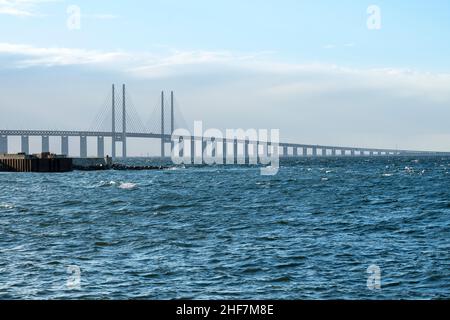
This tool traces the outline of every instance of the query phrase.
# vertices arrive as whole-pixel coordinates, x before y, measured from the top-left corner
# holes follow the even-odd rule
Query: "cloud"
[[[226,51],[180,51],[176,50],[161,54],[149,56],[142,55],[138,65],[127,69],[130,73],[137,77],[146,78],[153,78],[174,76],[181,73],[185,74],[190,73],[196,74],[196,73],[220,71],[226,68],[233,68],[239,65],[244,65],[253,61],[261,54],[237,54]]]
[[[360,69],[320,63],[310,64],[287,63],[274,60],[271,52],[243,53],[236,53],[228,51],[220,51],[190,50],[186,51],[163,48],[159,48],[160,52],[132,52],[119,50],[111,51],[92,50],[76,48],[46,47],[38,47],[24,44],[0,43],[0,56],[5,55],[14,62],[7,65],[19,68],[83,65],[107,68],[113,71],[121,72],[133,77],[144,79],[155,79],[188,76],[203,77],[214,74],[218,80],[225,75],[232,79],[244,79],[250,77],[262,78],[268,87],[266,91],[275,94],[302,94],[311,95],[352,90],[395,90],[397,95],[406,97],[417,96],[427,97],[434,101],[445,101],[448,97],[448,89],[450,85],[450,74],[444,74],[420,72],[414,70],[393,68],[375,69]],[[276,83],[271,79],[277,79]]]
[[[55,2],[59,2],[61,0],[0,0],[0,15],[8,15],[18,17],[28,17],[43,16],[35,10],[37,6],[43,3]]]
[[[29,17],[34,15],[32,13],[28,11],[22,10],[12,7],[0,7],[0,14],[13,16],[20,17]]]
[[[118,19],[119,17],[120,16],[108,13],[98,13],[96,14],[82,14],[82,18],[85,18],[99,20],[109,20]]]
[[[328,50],[333,49],[337,48],[336,47],[336,45],[332,44],[326,44],[328,45],[324,45],[323,48]]]
[[[228,64],[244,63],[254,60],[259,56],[268,54],[266,51],[258,54],[236,54],[225,51],[185,51],[171,50],[157,53],[145,52],[128,52],[119,50],[113,51],[103,51],[74,48],[52,47],[38,47],[26,44],[0,43],[0,55],[9,55],[14,61],[13,66],[20,68],[34,67],[38,67],[42,66],[46,67],[76,65],[85,65],[108,66],[113,69],[122,70],[139,77],[160,77],[169,76],[176,72],[177,68],[211,65],[222,66]]]
[[[128,54],[120,51],[104,52],[93,50],[53,47],[47,48],[37,47],[29,45],[5,43],[0,43],[0,54],[15,56],[15,66],[21,68],[40,66],[48,67],[57,66],[80,65],[92,64],[99,65],[116,63],[122,61],[127,61],[131,60],[131,56]]]

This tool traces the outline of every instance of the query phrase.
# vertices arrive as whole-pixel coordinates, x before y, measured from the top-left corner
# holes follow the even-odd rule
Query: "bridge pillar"
[[[360,150],[360,156],[365,156],[365,151],[364,150]]]
[[[303,156],[306,157],[308,156],[308,149],[305,147],[303,147]]]
[[[227,164],[227,144],[226,139],[223,139],[222,141],[222,145],[223,151],[222,149],[223,164]]]
[[[97,157],[102,158],[105,156],[104,151],[104,137],[102,136],[98,136],[97,139]]]
[[[251,148],[252,152],[251,156],[249,153],[249,164],[254,165],[258,164],[258,142],[251,142],[253,143],[249,143],[249,148]]]
[[[69,154],[69,145],[68,136],[62,136],[61,139],[61,154],[64,155],[68,156]]]
[[[258,142],[257,145],[256,149],[257,155],[257,159],[258,163],[260,163],[264,160],[261,160],[265,158],[268,156],[268,144],[265,142]]]
[[[49,136],[42,136],[42,147],[41,151],[44,152],[49,152]]]
[[[27,154],[29,154],[29,136],[21,136],[21,152]]]
[[[191,148],[190,152],[191,162],[193,165],[195,162],[195,146],[196,142],[193,136],[190,137],[191,141],[190,150]]]
[[[8,153],[8,136],[4,135],[0,135],[0,153]]]
[[[314,147],[312,149],[312,154],[315,158],[317,155],[317,149],[318,148]]]
[[[295,147],[293,149],[293,155],[294,157],[298,157],[298,149],[299,148]]]
[[[178,141],[179,148],[179,152],[178,156],[183,159],[185,159],[184,157],[186,152],[184,146],[185,148],[185,142],[183,137],[180,137]],[[175,153],[174,152],[174,144],[172,141],[172,147],[171,154]]]
[[[288,148],[287,146],[283,146],[282,156],[284,157],[288,157]]]
[[[126,140],[127,142],[126,134],[124,134],[122,140],[122,158],[127,158],[127,144]]]
[[[382,152],[380,150],[378,153],[378,156],[381,156],[382,154]]]
[[[87,137],[85,136],[80,136],[80,157],[82,158],[86,158],[87,156]]]
[[[280,147],[278,143],[276,143],[275,145],[274,143],[272,150],[272,154],[273,156],[277,156],[280,157]]]
[[[245,140],[244,145],[244,160],[245,164],[250,164],[249,147],[250,143],[249,140]]]
[[[243,159],[242,155],[239,154],[239,144],[236,138],[234,141],[234,148],[233,146],[234,154],[234,163],[237,164],[242,164],[242,159]]]
[[[234,148],[234,140],[225,139],[224,148],[224,155],[226,162],[224,163],[229,164],[234,164],[235,159]]]
[[[211,157],[215,159],[216,159],[217,151],[217,142],[215,137],[213,137],[210,139],[211,149]]]
[[[113,132],[112,141],[111,156],[114,160],[116,157],[116,142],[115,135]]]
[[[203,137],[195,137],[193,144],[194,146],[193,152],[194,150],[193,156],[194,164],[199,164],[199,165],[203,164],[203,153],[204,147]]]
[[[351,156],[355,156],[355,150],[353,149],[351,149]]]
[[[327,156],[327,149],[326,148],[322,148],[322,156],[325,157]]]
[[[335,157],[336,155],[336,150],[334,147],[332,150],[332,156]]]
[[[269,142],[263,142],[265,143],[261,143],[262,147],[261,157],[260,155],[259,160],[259,162],[264,162],[264,160],[268,158],[270,156],[271,152],[272,144]]]
[[[207,142],[206,140],[202,140],[202,160],[205,159],[206,148],[207,146]],[[211,155],[206,154],[206,158],[207,157]]]
[[[373,151],[370,151],[369,155],[372,157],[374,155]]]

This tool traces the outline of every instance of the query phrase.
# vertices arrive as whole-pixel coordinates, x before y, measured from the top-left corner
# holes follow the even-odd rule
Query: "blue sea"
[[[59,174],[0,173],[0,299],[450,299],[450,158],[386,158],[344,158],[283,159],[278,175],[261,177],[259,167],[243,166],[173,166],[163,171],[119,171],[75,172]],[[379,269],[379,287],[370,287],[370,265]],[[158,164],[159,160],[133,159],[130,164]]]

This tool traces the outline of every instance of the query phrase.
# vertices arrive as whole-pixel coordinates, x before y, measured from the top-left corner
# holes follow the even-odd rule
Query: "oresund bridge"
[[[170,105],[166,108],[164,92],[161,93],[161,98],[149,124],[144,125],[138,116],[132,104],[131,106],[124,84],[120,93],[116,92],[114,84],[106,104],[94,121],[91,129],[85,131],[55,130],[0,130],[0,154],[8,152],[8,143],[9,137],[17,136],[21,137],[21,152],[28,154],[30,150],[30,137],[41,137],[41,152],[50,152],[49,137],[59,137],[61,142],[59,152],[64,155],[69,155],[69,137],[75,137],[79,139],[80,149],[79,156],[83,158],[88,157],[88,137],[94,137],[97,141],[97,157],[103,157],[108,154],[114,158],[120,157],[127,158],[127,138],[159,139],[161,146],[161,157],[168,156],[167,147],[168,143],[173,148],[172,134],[176,128],[175,103],[173,90],[170,95]],[[330,157],[383,156],[450,156],[450,152],[438,152],[430,151],[386,149],[345,146],[317,145],[279,142],[277,150],[280,157]],[[263,152],[274,152],[270,142],[264,141],[254,141],[248,138],[242,139],[235,138],[231,139],[221,138],[224,148],[223,153],[225,158],[227,144],[233,144],[235,157],[237,158],[237,146],[242,144],[244,158],[248,158],[249,150],[249,145],[255,145],[259,155],[259,145],[268,146]],[[201,141],[202,151],[206,148],[205,137],[190,136],[191,141]],[[110,153],[105,151],[105,139],[109,139],[111,143]],[[192,158],[194,162],[194,142],[190,152]],[[178,123],[178,128],[184,128]],[[116,149],[118,144],[121,150]]]

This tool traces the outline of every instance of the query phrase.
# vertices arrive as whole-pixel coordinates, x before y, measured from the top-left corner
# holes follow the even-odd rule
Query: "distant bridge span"
[[[127,132],[127,116],[125,94],[125,84],[123,87],[121,130],[116,132],[116,115],[115,88],[113,84],[112,91],[111,120],[111,131],[81,131],[59,130],[0,130],[0,153],[8,153],[8,137],[15,136],[21,136],[21,152],[29,153],[29,137],[36,136],[41,137],[42,145],[41,152],[49,152],[49,137],[61,137],[61,154],[69,155],[69,137],[78,137],[80,141],[80,157],[87,157],[87,137],[97,137],[97,157],[105,157],[104,138],[111,139],[111,143],[112,149],[110,154],[114,159],[116,156],[116,142],[122,142],[122,157],[127,158],[127,138],[159,139],[161,143],[161,156],[166,156],[165,151],[165,143],[172,143],[172,132],[174,132],[174,99],[173,92],[171,92],[170,119],[170,133],[166,133],[164,122],[165,122],[164,115],[164,93],[161,94],[161,116],[160,123],[161,129],[159,133],[145,132]],[[303,144],[293,143],[286,143],[280,142],[278,152],[280,156],[303,157],[348,156],[417,156],[450,156],[450,152],[441,152],[429,151],[388,149],[357,147]],[[226,153],[226,144],[235,144],[234,150],[237,154],[237,145],[240,144],[244,145],[245,158],[248,156],[249,145],[271,145],[271,143],[256,141],[232,139],[233,140],[221,139],[216,139],[224,144],[224,153]],[[202,146],[206,147],[205,139],[202,137],[196,137],[192,136],[190,141],[203,141]],[[193,158],[193,149],[191,149],[191,154]],[[259,146],[257,147],[258,153],[260,152]],[[273,150],[263,152],[273,152]]]
[[[68,137],[80,137],[80,157],[87,157],[87,142],[86,137],[97,137],[97,156],[102,157],[105,155],[104,150],[104,138],[113,138],[113,132],[89,131],[47,130],[0,130],[0,153],[8,153],[8,144],[7,137],[16,136],[21,136],[21,151],[29,154],[29,137],[36,136],[42,138],[42,152],[49,152],[49,144],[48,137],[61,137],[61,154],[68,154]],[[389,155],[433,155],[450,156],[450,152],[441,152],[427,151],[387,149],[338,146],[289,143],[279,142],[280,156],[343,156],[348,155],[359,156],[364,155],[368,156]],[[126,132],[126,138],[133,138],[156,139],[164,141],[164,143],[170,143],[173,135],[156,133],[146,133]],[[263,144],[263,142],[248,140],[241,140],[235,139],[231,140],[223,139],[217,139],[225,143],[241,143],[246,144],[258,143]],[[121,142],[124,136],[120,133],[115,133],[115,142]],[[201,137],[191,136],[192,141],[204,139]],[[291,148],[291,153],[288,152]]]

